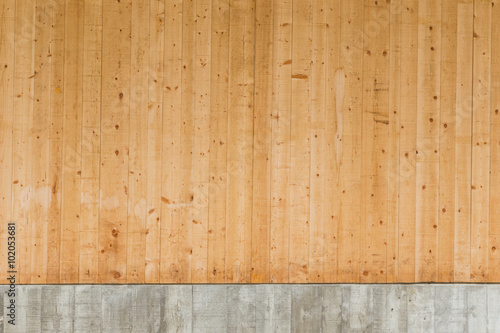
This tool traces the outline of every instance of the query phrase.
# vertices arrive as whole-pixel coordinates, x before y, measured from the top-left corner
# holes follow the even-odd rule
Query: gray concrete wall
[[[113,285],[95,285],[17,286],[16,327],[8,324],[6,286],[0,286],[3,306],[0,312],[0,332],[198,332],[202,333],[217,332],[382,332],[500,332],[500,285],[454,285]]]

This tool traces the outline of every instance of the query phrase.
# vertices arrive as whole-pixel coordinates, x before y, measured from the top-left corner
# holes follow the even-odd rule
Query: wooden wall
[[[0,281],[6,283],[7,221],[16,221],[18,283],[105,283],[418,282],[500,282],[500,0],[11,0],[0,0]]]

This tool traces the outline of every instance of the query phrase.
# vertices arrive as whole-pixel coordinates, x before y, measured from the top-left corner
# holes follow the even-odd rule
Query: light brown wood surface
[[[500,2],[493,0],[1,0],[0,9],[0,267],[7,266],[7,222],[16,221],[16,261],[19,283],[276,283],[500,282],[500,27]],[[3,284],[8,270],[1,270]]]

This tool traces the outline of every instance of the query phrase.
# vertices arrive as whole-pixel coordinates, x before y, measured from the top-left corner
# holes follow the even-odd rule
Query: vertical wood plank
[[[64,48],[65,14],[65,2],[61,0],[57,0],[53,2],[51,46],[51,69],[50,90],[51,94],[50,99],[50,139],[49,156],[50,154],[49,183],[51,188],[49,202],[49,212],[47,264],[47,283],[56,283],[60,282],[61,226],[62,180],[63,152],[62,139],[63,139],[64,81],[64,62],[65,52]]]
[[[400,153],[400,129],[402,81],[401,82],[402,71],[401,64],[402,60],[401,56],[402,52],[402,0],[398,1],[392,1],[389,8],[390,16],[389,67],[389,126],[388,155],[388,187],[387,220],[387,250],[386,254],[387,276],[387,282],[394,282],[398,281],[398,251],[399,231],[398,227],[399,217],[399,203],[400,163],[399,159]]]
[[[162,217],[161,230],[161,238],[163,242],[161,246],[160,279],[161,283],[170,282],[178,282],[179,270],[178,255],[179,237],[177,227],[179,220],[177,210],[173,205],[178,201],[180,170],[181,105],[181,93],[182,41],[182,0],[170,0],[165,3],[165,30],[171,32],[165,34],[164,71],[165,88],[164,93],[164,111],[163,122],[162,173],[161,213]],[[148,215],[152,211],[148,209]]]
[[[15,27],[16,31],[15,42],[14,85],[14,116],[13,139],[13,168],[12,179],[13,211],[12,216],[16,224],[17,250],[16,257],[18,268],[18,283],[30,283],[31,267],[30,263],[31,253],[31,228],[33,221],[30,212],[30,204],[33,192],[32,173],[33,118],[34,84],[34,61],[33,57],[35,46],[33,41],[35,36],[35,0],[16,3],[16,9]]]
[[[32,157],[33,195],[32,204],[30,208],[33,212],[32,234],[33,238],[30,245],[33,249],[30,260],[31,267],[31,276],[30,283],[45,283],[47,276],[47,237],[50,189],[48,176],[49,168],[50,97],[51,58],[50,51],[51,23],[52,1],[44,2],[37,1],[35,8],[35,32],[34,85],[33,133],[33,153]]]
[[[227,189],[227,203],[226,214],[227,218],[226,235],[226,252],[225,270],[227,282],[246,282],[250,281],[251,255],[252,188],[253,132],[253,115],[254,103],[253,99],[254,83],[254,38],[255,0],[238,0],[230,3],[229,69],[229,88],[227,172],[228,172]]]
[[[418,44],[418,22],[419,2],[415,0],[402,0],[401,27],[401,98],[399,174],[399,195],[398,244],[398,282],[415,282],[415,266],[416,196],[416,158],[417,110],[417,76],[418,54],[417,50]]]
[[[473,57],[473,0],[465,0],[458,3],[457,33],[458,37],[457,44],[457,55],[461,55],[457,59],[457,82],[456,86],[457,100],[457,109],[455,120],[456,145],[455,150],[455,221],[454,260],[455,282],[470,282],[470,255],[471,245],[470,241],[471,173],[472,107],[472,85],[473,79],[472,75]]]
[[[148,143],[147,150],[147,185],[146,209],[147,213],[146,222],[146,246],[145,253],[146,257],[145,272],[145,281],[149,283],[158,283],[160,279],[160,246],[161,234],[160,230],[162,214],[161,208],[162,184],[161,180],[163,170],[162,163],[162,134],[163,126],[162,122],[163,110],[164,56],[164,46],[165,12],[164,1],[158,0],[154,0],[149,2],[149,59],[148,84],[149,88],[148,95],[147,136]]]
[[[387,276],[387,247],[388,201],[388,162],[389,128],[390,124],[389,113],[389,74],[390,8],[387,3],[369,0],[364,2],[364,10],[363,79],[363,119],[362,124],[363,132],[362,136],[363,148],[362,176],[363,186],[361,205],[361,228],[363,229],[361,242],[362,264],[361,282],[386,282]]]
[[[326,108],[325,117],[325,144],[324,149],[321,153],[324,159],[324,173],[322,177],[324,184],[324,200],[322,204],[323,215],[324,259],[324,282],[338,282],[338,267],[340,204],[341,183],[342,179],[340,175],[343,155],[344,133],[343,121],[344,117],[343,111],[346,92],[345,87],[345,68],[340,67],[341,6],[341,0],[327,2],[326,13],[326,69],[325,104]]]
[[[130,94],[130,63],[131,59],[130,36],[131,0],[118,1],[103,1],[103,38],[102,61],[101,137],[100,207],[99,226],[99,283],[125,283],[127,276],[127,219],[128,184],[129,118]]]
[[[270,282],[277,283],[285,283],[289,281],[289,269],[288,271],[290,238],[289,232],[290,214],[290,165],[291,89],[292,49],[292,0],[273,1],[273,15],[274,19],[273,26],[273,95],[272,124],[271,189],[270,245],[271,249],[270,258]]]
[[[146,261],[147,204],[148,168],[148,126],[149,82],[149,45],[150,32],[149,17],[150,13],[149,2],[145,1],[133,1],[131,12],[131,77],[130,98],[129,167],[128,181],[129,185],[128,206],[127,263],[127,283],[146,283],[146,265],[151,267],[153,263]],[[156,271],[156,280],[149,277],[148,282],[158,282],[159,261],[155,265]]]
[[[208,221],[209,215],[208,210],[210,142],[210,113],[211,75],[210,71],[211,53],[211,0],[197,0],[195,10],[195,27],[194,80],[196,84],[194,102],[194,111],[193,124],[194,128],[193,157],[193,168],[191,178],[193,189],[193,211],[191,220],[193,230],[191,275],[193,283],[207,282]]]
[[[340,70],[335,74],[339,87],[338,97],[343,96],[343,101],[338,106],[341,117],[337,122],[342,125],[342,141],[339,140],[339,151],[337,157],[339,168],[340,205],[338,220],[338,282],[359,282],[361,265],[360,243],[361,239],[361,191],[362,183],[361,179],[362,147],[362,101],[363,87],[362,82],[363,60],[363,2],[342,1],[340,5]],[[343,94],[341,86],[345,86]]]
[[[252,183],[253,191],[252,224],[251,241],[252,247],[251,282],[260,283],[269,282],[270,244],[271,198],[271,162],[272,154],[271,139],[272,133],[271,128],[272,112],[273,72],[273,11],[274,1],[264,0],[256,0],[255,35],[255,70],[253,144],[253,176]]]
[[[415,246],[416,276],[419,281],[437,281],[438,253],[438,235],[437,230],[438,226],[439,192],[439,146],[440,74],[441,44],[440,40],[441,34],[441,1],[424,2],[419,6],[418,45],[417,113],[417,134],[416,169],[417,174],[416,189],[416,241]]]
[[[83,81],[83,105],[82,128],[82,148],[81,213],[79,275],[79,283],[96,283],[98,274],[98,239],[99,217],[99,174],[100,168],[99,164],[100,142],[101,88],[102,30],[102,2],[98,0],[87,0],[84,4],[84,10]]]
[[[491,80],[490,84],[491,88],[491,109],[490,142],[490,199],[489,208],[490,212],[488,249],[489,253],[488,276],[490,282],[496,282],[500,281],[500,207],[498,203],[500,199],[500,173],[494,171],[500,169],[500,39],[494,37],[500,35],[500,25],[492,23],[500,20],[500,3],[494,0],[492,3],[491,23]]]
[[[302,1],[294,0],[292,6],[293,10],[292,25],[292,83],[290,145],[291,143],[290,188],[290,216],[289,283],[303,283],[308,282],[308,250],[310,242],[309,236],[310,212],[310,130],[311,121],[310,104],[311,77],[312,33],[312,4],[310,0]]]
[[[473,78],[472,143],[472,175],[471,231],[471,282],[488,282],[488,264],[489,246],[488,242],[489,224],[490,160],[490,125],[491,87],[490,83],[491,69],[491,25],[491,11],[492,5],[491,1],[478,0],[474,1],[474,33]]]
[[[0,41],[0,108],[3,112],[0,112],[0,172],[1,176],[0,181],[0,221],[2,227],[0,230],[0,247],[5,250],[0,255],[0,267],[8,267],[8,255],[7,251],[9,238],[7,225],[12,218],[13,189],[13,139],[14,117],[14,78],[15,46],[15,34],[16,4],[14,0],[3,2],[0,8],[0,29],[5,36]],[[0,274],[1,281],[6,281],[7,276],[7,269],[4,269]]]
[[[225,281],[225,255],[226,233],[226,198],[227,176],[226,170],[227,162],[227,138],[228,102],[229,48],[229,0],[212,0],[211,51],[210,116],[209,193],[208,246],[208,283],[219,283]]]
[[[310,134],[310,189],[310,217],[308,265],[308,281],[313,282],[324,282],[324,259],[325,251],[324,229],[326,223],[323,212],[326,207],[325,196],[325,187],[326,167],[324,150],[326,146],[326,85],[326,26],[327,22],[326,17],[327,10],[326,1],[321,0],[312,2],[312,30],[311,73],[310,115],[311,119]]]
[[[441,54],[441,79],[440,94],[441,98],[440,109],[439,140],[439,200],[438,247],[438,280],[444,282],[454,282],[454,244],[455,196],[455,148],[456,144],[455,135],[456,93],[457,65],[457,2],[453,0],[443,0],[442,5],[442,15],[441,38],[442,49]]]
[[[64,93],[63,138],[62,193],[61,224],[61,283],[77,283],[79,276],[79,262],[80,248],[74,244],[79,244],[79,237],[81,216],[81,206],[82,126],[83,51],[83,1],[70,1],[66,3],[65,24],[65,59],[73,59],[64,63]]]
[[[193,156],[194,140],[194,117],[195,108],[194,101],[196,88],[194,83],[195,73],[195,40],[196,36],[195,17],[195,12],[196,0],[182,1],[182,49],[181,100],[181,117],[180,130],[181,134],[180,147],[180,162],[179,169],[180,173],[179,182],[179,200],[172,203],[178,204],[178,208],[173,211],[177,213],[178,223],[177,227],[179,238],[178,256],[179,272],[179,281],[191,282],[192,276],[192,257],[193,235],[193,224],[192,219],[194,200],[194,195],[192,179],[192,175],[194,164]]]

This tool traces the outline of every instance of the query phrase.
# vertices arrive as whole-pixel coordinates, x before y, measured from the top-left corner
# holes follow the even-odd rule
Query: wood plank
[[[81,219],[81,197],[82,125],[82,115],[83,47],[83,3],[79,1],[70,1],[66,3],[65,38],[65,59],[73,59],[64,63],[64,80],[63,147],[62,184],[61,229],[61,283],[77,283],[79,276],[79,258],[80,248],[74,244],[79,244],[79,235]]]
[[[228,175],[227,184],[227,200],[226,215],[227,219],[226,232],[226,257],[225,264],[226,282],[234,282],[245,283],[250,281],[251,255],[252,187],[253,114],[254,104],[253,96],[254,86],[254,40],[255,0],[239,0],[230,3],[229,69],[229,88],[227,170]]]
[[[103,38],[102,61],[101,137],[101,155],[100,190],[101,200],[99,222],[99,283],[124,283],[127,278],[127,219],[128,182],[129,118],[130,94],[130,61],[131,57],[130,36],[131,1],[124,0],[119,2],[103,2]]]
[[[488,237],[489,229],[490,161],[490,135],[491,79],[491,34],[491,1],[483,1],[479,0],[474,2],[474,39],[473,72],[472,149],[472,169],[471,228],[471,282],[488,282],[488,261],[489,250]]]
[[[164,241],[161,247],[160,278],[161,283],[179,281],[179,266],[178,255],[179,238],[177,225],[179,220],[177,210],[174,205],[179,199],[180,170],[181,106],[181,88],[182,46],[182,0],[172,0],[165,3],[165,29],[171,33],[164,34],[165,41],[164,62],[164,115],[163,119],[162,172],[161,213],[162,218],[161,229],[161,237]],[[152,213],[148,209],[148,214]]]
[[[49,179],[49,183],[51,187],[49,202],[49,213],[47,261],[47,283],[56,283],[60,282],[61,228],[62,181],[63,151],[62,141],[63,139],[64,81],[64,72],[65,42],[64,38],[65,24],[65,2],[55,0],[53,4],[51,47],[51,55],[50,104],[50,142],[49,153],[50,157]]]
[[[193,168],[191,178],[193,189],[192,234],[192,261],[191,274],[193,283],[202,283],[207,281],[208,249],[208,225],[209,211],[208,213],[210,142],[210,108],[211,78],[210,73],[211,51],[211,0],[197,0],[195,4],[195,36],[194,80],[196,84],[194,101],[193,118],[194,133],[193,144]]]
[[[30,260],[31,265],[31,274],[30,283],[45,283],[47,276],[47,237],[49,206],[49,197],[50,189],[48,176],[49,168],[50,96],[51,61],[50,48],[51,29],[46,28],[51,22],[51,2],[36,1],[35,9],[35,47],[34,70],[35,74],[34,79],[33,136],[32,174],[33,180],[33,195],[31,205],[33,225],[31,231],[33,237],[30,245],[33,249]]]
[[[398,280],[398,263],[399,231],[398,227],[399,223],[399,205],[400,163],[399,159],[400,153],[400,119],[402,110],[401,106],[402,80],[401,82],[402,71],[401,64],[402,60],[401,56],[402,36],[402,1],[393,1],[388,9],[390,12],[390,19],[389,64],[389,126],[388,155],[388,193],[387,216],[387,250],[386,254],[387,280],[388,284]]]
[[[4,38],[0,39],[0,77],[2,78],[0,82],[0,117],[0,172],[3,176],[0,179],[0,193],[2,193],[0,199],[0,222],[3,227],[0,230],[0,245],[4,250],[0,255],[0,267],[8,267],[8,242],[14,240],[9,238],[7,225],[12,219],[12,208],[13,198],[12,194],[13,182],[12,177],[13,173],[13,139],[14,117],[14,92],[15,32],[14,34],[16,16],[15,11],[15,0],[4,2],[0,8],[0,30],[5,34]],[[6,281],[7,277],[7,271],[5,268],[0,274],[1,281]]]
[[[16,254],[18,277],[18,283],[29,283],[31,279],[31,268],[30,261],[31,255],[32,217],[30,213],[30,205],[33,193],[32,172],[33,117],[34,85],[34,62],[33,55],[35,46],[33,41],[35,34],[35,1],[24,1],[16,5],[15,29],[20,32],[15,38],[14,87],[14,115],[13,138],[13,162],[12,183],[13,207],[12,218],[16,223]]]
[[[308,281],[313,282],[324,282],[324,230],[326,222],[324,219],[323,211],[325,207],[325,181],[324,183],[326,163],[324,151],[326,146],[326,73],[326,34],[327,30],[326,26],[327,22],[326,16],[327,10],[326,5],[326,1],[321,0],[312,2],[312,36],[311,73],[310,115],[311,119],[310,134],[310,202],[309,207],[310,211],[308,263]]]
[[[472,93],[473,39],[470,37],[473,33],[473,1],[467,0],[458,2],[457,33],[458,37],[457,44],[457,52],[460,56],[457,60],[457,110],[455,118],[456,127],[455,168],[455,246],[454,261],[455,275],[454,282],[470,282],[470,255],[471,245],[470,238],[471,176],[472,108]]]
[[[418,44],[418,22],[419,2],[415,0],[402,0],[401,35],[401,99],[400,132],[399,179],[399,203],[398,242],[398,282],[415,282],[415,255],[414,251],[416,238],[416,161],[417,107],[417,74],[418,54],[417,50]]]
[[[363,2],[342,1],[340,5],[340,69],[336,77],[339,84],[339,97],[343,95],[343,101],[338,103],[342,126],[342,145],[339,139],[339,151],[337,157],[339,168],[340,205],[338,219],[338,282],[359,282],[360,277],[361,263],[360,243],[361,239],[361,201],[362,125],[362,94],[363,90],[362,79],[363,57]],[[345,87],[343,94],[341,87]]]
[[[289,281],[289,269],[288,271],[290,237],[289,233],[290,213],[290,152],[291,98],[292,40],[292,0],[273,2],[273,14],[274,18],[273,27],[274,34],[273,39],[273,87],[272,126],[271,187],[270,250],[270,283],[285,283]]]
[[[438,253],[438,235],[437,230],[438,226],[439,192],[439,131],[440,89],[441,29],[441,1],[423,2],[419,5],[418,45],[417,114],[416,186],[416,242],[415,248],[416,252],[415,259],[417,281],[437,281]]]
[[[194,82],[196,23],[195,0],[182,1],[182,54],[181,95],[180,152],[178,200],[173,203],[178,205],[173,212],[176,212],[178,220],[177,230],[179,239],[178,254],[179,276],[179,281],[191,282],[192,278],[192,261],[193,227],[192,217],[194,202],[194,191],[192,180],[194,162],[193,158],[194,130],[194,115],[195,82]]]
[[[229,0],[212,0],[212,7],[211,50],[210,115],[209,195],[208,244],[208,282],[213,283],[225,282],[225,255],[226,233],[226,199],[227,177],[226,171],[227,163],[227,152],[228,86],[229,64],[228,52],[229,48]]]
[[[150,20],[149,2],[140,2],[134,1],[132,5],[131,24],[131,73],[130,106],[129,159],[128,231],[127,237],[127,283],[146,283],[146,265],[151,268],[151,262],[146,261],[147,202],[148,176],[148,131],[149,77]],[[156,271],[156,280],[149,275],[147,282],[159,282],[159,260],[153,270],[147,269],[149,273]]]
[[[488,275],[489,282],[500,281],[500,218],[500,205],[498,205],[500,198],[500,173],[493,171],[499,169],[500,165],[500,40],[497,38],[491,38],[491,80],[490,84],[491,88],[490,147],[490,196],[489,209],[490,211],[488,248],[489,252]],[[497,22],[500,17],[500,3],[493,0],[492,5],[491,22]],[[500,25],[491,23],[491,37],[500,35]]]
[[[362,231],[361,246],[361,252],[363,257],[361,282],[386,282],[387,276],[387,267],[388,181],[389,127],[390,123],[389,112],[389,77],[390,9],[387,3],[364,1],[364,20],[363,69],[362,76],[363,86],[362,157],[362,175],[363,187],[361,203],[362,207],[361,222]],[[379,19],[373,21],[374,17]]]
[[[100,167],[99,163],[100,143],[101,87],[102,31],[102,3],[98,0],[87,0],[84,4],[84,24],[83,67],[83,101],[81,159],[82,168],[81,189],[81,224],[79,238],[80,246],[79,271],[79,283],[98,283],[98,244],[99,212],[99,177]]]
[[[271,125],[272,116],[273,68],[273,11],[274,1],[262,0],[256,0],[255,35],[255,81],[254,96],[253,153],[253,176],[252,180],[253,194],[251,245],[252,245],[251,282],[260,283],[269,282],[270,246],[271,188],[271,157],[272,153],[271,138],[272,134]]]
[[[302,1],[294,0],[292,7],[293,12],[292,37],[292,81],[290,149],[291,158],[290,171],[290,222],[289,277],[289,283],[303,283],[308,282],[308,258],[310,211],[310,135],[311,116],[310,110],[311,68],[310,64],[312,52],[312,4],[310,0]]]
[[[163,1],[154,0],[149,3],[149,49],[148,92],[147,135],[147,170],[146,225],[145,254],[146,258],[145,269],[145,283],[160,283],[160,261],[161,255],[160,250],[161,232],[160,228],[162,215],[161,207],[162,185],[161,179],[163,170],[162,163],[162,146],[163,142],[162,135],[163,128],[162,119],[163,114],[164,54],[165,6]]]
[[[454,236],[455,228],[454,224],[455,218],[455,149],[456,145],[455,134],[456,94],[457,64],[457,2],[453,0],[444,0],[442,4],[442,12],[441,41],[442,45],[441,58],[441,84],[440,91],[441,101],[440,105],[439,144],[439,212],[438,235],[438,280],[445,282],[454,282]]]
[[[327,2],[326,15],[326,69],[325,104],[326,108],[325,121],[325,147],[322,153],[324,157],[324,173],[322,177],[324,184],[323,219],[324,255],[324,282],[334,283],[338,281],[338,268],[339,235],[341,180],[340,176],[343,151],[344,129],[343,124],[344,116],[343,111],[346,93],[345,86],[345,69],[340,66],[341,51],[340,47],[341,25],[341,0]]]

